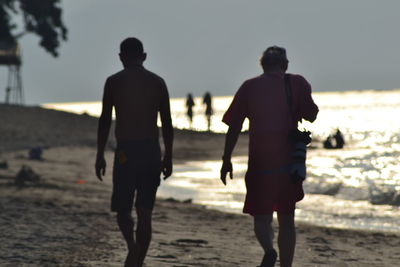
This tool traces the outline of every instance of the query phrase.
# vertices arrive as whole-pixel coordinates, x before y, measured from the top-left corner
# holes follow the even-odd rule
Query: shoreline
[[[0,104],[0,119],[2,123],[0,126],[0,154],[8,152],[36,147],[46,148],[68,146],[85,146],[96,147],[97,141],[97,128],[98,118],[83,114],[80,115],[68,112],[42,108],[38,106],[21,106]],[[221,159],[225,140],[225,135],[221,133],[183,129],[175,129],[174,130],[175,137],[174,142],[174,160],[183,160]],[[237,146],[234,155],[247,155],[248,138],[239,138]],[[114,134],[114,126],[111,127],[107,148],[112,150],[116,144]],[[159,132],[161,147],[162,147],[161,131]],[[248,136],[244,132],[243,137]]]

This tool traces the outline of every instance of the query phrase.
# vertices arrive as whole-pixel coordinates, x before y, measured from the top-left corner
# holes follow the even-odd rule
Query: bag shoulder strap
[[[286,74],[284,75],[285,93],[286,91],[287,105],[288,103],[290,113],[293,119],[294,119],[293,108],[293,100],[292,89],[290,81],[290,74]]]

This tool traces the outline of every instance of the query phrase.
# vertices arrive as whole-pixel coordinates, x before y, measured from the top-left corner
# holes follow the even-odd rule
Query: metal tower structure
[[[5,104],[24,104],[24,98],[22,82],[21,73],[21,66],[22,64],[20,47],[19,47],[18,43],[11,44],[0,41],[0,65],[8,66],[8,76],[6,89],[5,100]]]

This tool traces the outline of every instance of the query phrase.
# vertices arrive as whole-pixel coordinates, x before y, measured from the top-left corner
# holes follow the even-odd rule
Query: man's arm
[[[102,105],[102,111],[101,115],[99,119],[98,128],[97,149],[97,153],[95,167],[96,175],[101,182],[102,178],[105,174],[106,166],[106,162],[104,156],[105,147],[108,138],[112,120],[112,113],[113,103],[111,94],[110,85],[109,81],[107,80],[105,85],[104,90]]]
[[[301,121],[301,119],[304,119],[310,122],[314,122],[316,119],[319,111],[318,107],[313,100],[311,92],[312,92],[311,86],[305,78],[301,77],[300,78],[300,84],[302,85],[302,89],[304,90],[300,96],[301,96],[299,108],[299,115],[298,121]]]
[[[230,173],[230,177],[232,180],[233,176],[233,172],[231,160],[232,153],[235,146],[237,142],[239,135],[241,131],[241,128],[237,127],[229,127],[228,131],[226,135],[224,152],[223,157],[223,163],[221,169],[221,176],[220,178],[224,185],[226,185],[226,177],[227,173]]]
[[[162,126],[162,131],[164,146],[164,155],[162,163],[162,171],[164,175],[164,180],[171,176],[173,169],[172,159],[173,141],[174,136],[172,123],[171,116],[169,98],[168,92],[166,86],[165,86],[162,99],[161,100],[160,111],[160,115]]]

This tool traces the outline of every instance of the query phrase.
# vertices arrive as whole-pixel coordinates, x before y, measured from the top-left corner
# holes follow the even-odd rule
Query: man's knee
[[[278,222],[280,227],[293,228],[294,228],[295,224],[294,214],[282,214],[278,213]]]
[[[272,221],[272,214],[270,215],[255,215],[254,218],[254,226],[255,228],[260,227],[269,227],[271,225]]]
[[[131,212],[117,212],[117,220],[120,221],[132,221],[132,217]]]
[[[272,221],[272,216],[273,218],[272,214],[268,215],[254,215],[254,220],[255,222],[266,223],[271,223]]]
[[[149,223],[151,223],[152,217],[152,209],[144,208],[140,207],[136,207],[136,210],[138,222]]]

